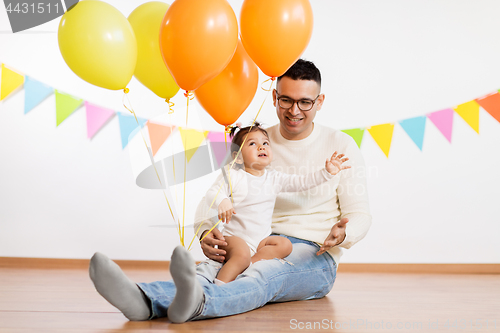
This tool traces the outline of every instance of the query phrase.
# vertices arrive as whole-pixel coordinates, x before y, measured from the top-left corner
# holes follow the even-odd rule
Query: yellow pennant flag
[[[201,131],[190,129],[180,128],[179,126],[179,130],[186,155],[188,163],[194,154],[198,148],[208,135],[209,131]]]
[[[1,83],[0,100],[4,99],[14,91],[18,88],[24,84],[24,76],[14,71],[9,69],[3,64],[1,66]]]
[[[458,113],[479,135],[479,104],[474,100],[461,104],[454,108],[455,112]]]
[[[384,124],[372,126],[367,129],[370,134],[386,156],[388,158],[392,140],[394,124],[387,123],[389,124]]]

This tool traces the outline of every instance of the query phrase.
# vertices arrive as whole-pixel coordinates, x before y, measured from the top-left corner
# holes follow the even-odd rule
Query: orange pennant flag
[[[147,123],[149,134],[153,156],[154,156],[160,148],[172,133],[175,128],[175,126],[170,127],[170,126],[154,123],[150,121]]]
[[[497,92],[477,99],[476,100],[480,106],[492,116],[499,122],[500,122],[500,94]]]
[[[394,127],[394,124],[387,123],[387,124],[376,125],[368,128],[367,129],[370,134],[386,156],[388,158],[389,153],[391,145]]]

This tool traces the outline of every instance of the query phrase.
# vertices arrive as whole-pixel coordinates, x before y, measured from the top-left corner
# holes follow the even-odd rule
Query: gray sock
[[[89,274],[98,293],[106,299],[110,303],[121,311],[129,320],[138,321],[147,320],[150,316],[150,312],[148,304],[149,300],[145,296],[138,286],[125,275],[117,264],[112,261],[102,253],[97,252],[91,259],[89,269]]]
[[[188,252],[181,246],[177,246],[173,252],[170,265],[170,272],[173,278],[176,288],[176,294],[171,304],[168,309],[168,318],[174,323],[182,323],[187,321],[202,310],[204,302],[204,294],[201,286],[196,279],[196,266],[194,261]]]

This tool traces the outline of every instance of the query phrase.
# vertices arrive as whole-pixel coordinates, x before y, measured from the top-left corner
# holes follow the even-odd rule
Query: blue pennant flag
[[[422,151],[426,120],[426,115],[417,117],[406,119],[400,122],[400,124],[402,127],[417,146]]]
[[[119,121],[120,129],[121,134],[122,148],[124,148],[128,145],[129,141],[129,136],[138,126],[137,121],[142,128],[148,120],[138,117],[136,122],[135,116],[122,113],[117,113]]]
[[[51,87],[43,83],[31,78],[26,75],[24,84],[25,94],[25,103],[24,114],[26,114],[39,104],[46,98],[53,93],[54,89]]]

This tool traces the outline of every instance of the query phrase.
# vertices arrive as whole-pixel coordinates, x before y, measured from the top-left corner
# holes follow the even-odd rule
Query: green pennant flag
[[[365,129],[363,128],[356,128],[354,129],[340,130],[343,132],[351,136],[355,141],[358,146],[359,149],[363,138],[363,137]]]
[[[62,93],[55,89],[56,105],[56,119],[57,123],[56,126],[58,126],[70,115],[78,108],[79,108],[83,101],[83,99],[79,99],[68,94]]]

